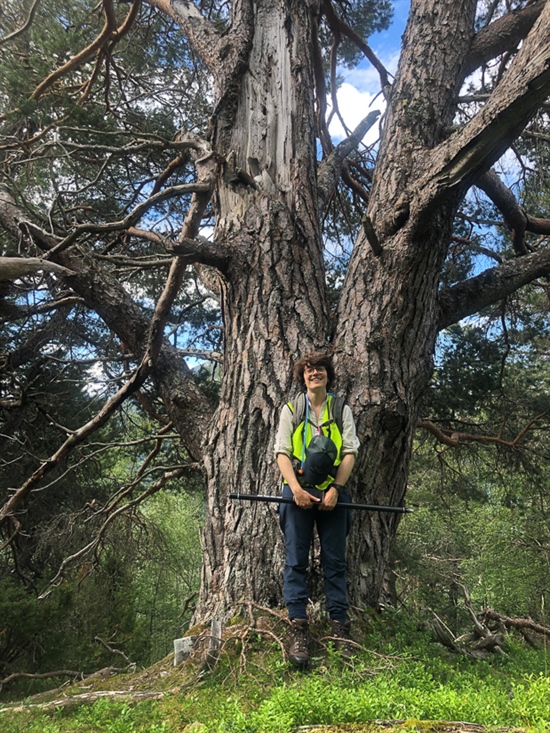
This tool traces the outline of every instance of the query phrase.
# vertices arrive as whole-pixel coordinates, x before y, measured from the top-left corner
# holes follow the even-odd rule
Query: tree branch
[[[355,150],[369,129],[374,125],[380,114],[379,110],[374,110],[364,119],[359,124],[350,136],[340,143],[319,166],[318,173],[319,198],[322,203],[327,202],[341,174],[341,167],[343,162],[348,155]]]
[[[34,257],[27,258],[23,257],[0,257],[0,281],[13,281],[21,277],[38,272],[38,271],[51,272],[67,276],[75,274],[74,272],[64,267],[53,262]]]
[[[338,16],[334,9],[330,0],[325,0],[322,4],[322,10],[331,29],[335,32],[341,33],[356,45],[363,53],[367,59],[378,72],[383,93],[386,94],[390,86],[389,75],[386,69],[363,38],[343,20]]]
[[[115,509],[108,513],[96,536],[91,542],[63,560],[57,573],[47,586],[41,593],[38,599],[43,599],[49,595],[54,587],[61,581],[67,568],[71,564],[86,555],[96,550],[100,545],[103,537],[107,529],[115,519],[141,503],[147,498],[156,493],[165,486],[168,481],[178,479],[185,475],[187,470],[197,468],[196,464],[190,464],[187,466],[182,466],[171,470],[159,468],[163,472],[160,478],[143,491],[140,495],[128,502],[119,506]],[[137,479],[134,485],[140,482]]]
[[[236,0],[232,5],[231,27],[223,34],[218,31],[214,24],[205,18],[191,0],[147,0],[148,3],[165,13],[179,24],[192,46],[204,62],[215,79],[219,90],[225,92],[227,88],[227,79],[233,77],[235,68],[242,57],[242,53],[250,42],[252,30],[252,5],[250,0]]]
[[[478,435],[455,430],[438,427],[432,420],[426,419],[418,421],[418,427],[422,428],[428,431],[440,442],[451,447],[457,447],[460,443],[469,442],[474,442],[498,445],[514,449],[518,448],[522,439],[540,419],[546,415],[546,411],[532,418],[523,429],[512,440],[507,440],[500,436]]]
[[[103,0],[103,7],[105,18],[105,24],[100,34],[91,44],[81,51],[60,67],[46,77],[36,88],[30,97],[33,99],[39,99],[45,92],[50,87],[60,78],[87,61],[92,58],[97,51],[107,44],[116,29],[116,20],[113,3],[113,0]]]
[[[122,341],[128,351],[139,358],[147,352],[151,344],[148,334],[151,323],[114,275],[93,263],[87,262],[80,252],[74,251],[59,253],[58,259],[76,274],[71,277],[71,288],[84,299],[88,307],[95,311]],[[168,412],[176,424],[193,425],[194,429],[181,435],[182,441],[192,457],[198,460],[202,454],[202,440],[212,409],[206,397],[197,385],[193,375],[177,351],[165,341],[156,365],[152,352],[152,375],[161,393]],[[43,251],[49,252],[58,243],[57,239],[30,222],[5,189],[0,188],[0,225],[16,239],[20,237],[22,231],[27,233],[33,244]],[[195,207],[191,219],[194,223],[200,208]],[[157,340],[155,349],[160,345]]]
[[[484,609],[481,613],[483,619],[497,621],[501,624],[509,628],[516,628],[523,632],[525,630],[529,630],[546,637],[550,638],[550,627],[537,623],[530,618],[525,618],[511,617],[500,614],[491,609]]]
[[[81,234],[90,232],[100,234],[125,230],[137,223],[151,208],[167,199],[191,193],[211,194],[212,188],[212,183],[192,183],[172,186],[157,193],[135,206],[133,210],[122,220],[100,224],[87,224],[77,225],[67,237],[50,250],[48,256],[54,256],[71,246]]]
[[[16,38],[23,33],[29,28],[33,21],[37,10],[40,4],[41,0],[34,0],[33,4],[29,12],[28,18],[23,25],[18,29],[0,39],[0,46],[1,46]],[[0,681],[0,686],[2,684]]]
[[[476,186],[485,192],[502,214],[507,225],[512,233],[512,243],[516,254],[521,255],[527,254],[528,250],[524,240],[524,235],[526,231],[539,234],[550,234],[550,219],[545,219],[529,216],[523,209],[510,189],[504,185],[495,171],[492,169],[481,176],[476,182]]]
[[[227,268],[229,259],[220,246],[220,245],[212,243],[203,237],[194,239],[186,238],[181,238],[176,241],[172,239],[150,231],[139,229],[131,226],[127,231],[129,235],[145,239],[156,243],[165,247],[168,252],[185,258],[187,263],[191,262],[211,266],[224,273]]]
[[[470,50],[465,62],[464,73],[464,79],[482,65],[515,47],[526,37],[543,10],[546,0],[536,0],[521,9],[510,12],[481,29],[473,38]]]
[[[504,263],[496,267],[487,269],[479,275],[457,284],[440,292],[439,297],[440,312],[439,323],[439,329],[441,330],[460,320],[477,312],[481,309],[498,301],[538,278],[550,275],[550,249],[544,249]]]
[[[85,675],[82,671],[64,670],[55,671],[46,673],[35,673],[15,672],[0,680],[0,690],[5,685],[16,679],[46,679],[54,677],[70,677],[84,679]]]
[[[31,307],[24,307],[10,304],[6,305],[0,301],[0,324],[23,319],[35,315],[40,315],[69,306],[86,304],[82,298],[75,296],[66,296],[59,299],[50,301]]]
[[[47,475],[69,454],[71,450],[104,425],[121,404],[146,381],[152,369],[153,363],[149,361],[147,353],[138,368],[126,383],[110,398],[99,412],[88,422],[70,435],[51,457],[44,461],[33,473],[13,494],[0,509],[0,526],[8,520],[30,493],[39,483]]]
[[[544,7],[521,48],[493,93],[481,111],[461,130],[435,149],[427,165],[436,172],[426,176],[427,186],[434,185],[441,192],[459,185],[470,185],[496,162],[528,123],[538,108],[550,94],[550,3],[545,3]]]
[[[36,709],[42,711],[47,711],[79,705],[86,704],[91,704],[98,700],[106,699],[112,702],[119,701],[127,701],[136,702],[144,700],[159,700],[166,696],[166,691],[155,692],[153,691],[135,691],[130,690],[116,691],[101,690],[98,691],[60,697],[59,699],[43,703],[27,703],[17,706],[9,706],[0,708],[0,713],[8,712],[22,712],[31,709]],[[127,671],[125,670],[115,670],[118,671]]]
[[[147,0],[148,4],[157,8],[174,20],[180,26],[195,50],[203,60],[213,75],[219,73],[217,66],[219,62],[219,51],[221,43],[221,35],[213,24],[205,18],[191,0]]]

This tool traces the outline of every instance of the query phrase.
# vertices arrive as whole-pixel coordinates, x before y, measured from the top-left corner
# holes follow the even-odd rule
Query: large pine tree
[[[204,472],[207,506],[199,619],[234,611],[244,598],[270,604],[280,603],[280,538],[274,515],[263,507],[242,507],[226,500],[231,491],[263,493],[277,490],[272,448],[280,404],[292,393],[291,362],[311,349],[333,347],[340,383],[355,414],[362,447],[352,486],[355,500],[400,505],[405,497],[413,434],[418,422],[419,401],[431,377],[434,350],[439,331],[550,272],[550,251],[542,246],[531,252],[528,232],[549,233],[550,221],[528,215],[492,168],[534,118],[545,120],[544,104],[550,91],[550,1],[490,4],[473,0],[412,0],[398,68],[392,80],[364,40],[376,23],[376,3],[321,0],[235,0],[221,3],[159,0],[118,5],[102,0],[100,11],[83,0],[59,7],[54,0],[22,4],[3,19],[4,84],[0,215],[5,255],[41,255],[71,271],[49,275],[52,293],[75,296],[115,335],[134,371],[95,418],[77,430],[8,497],[0,515],[8,539],[18,530],[19,513],[49,470],[105,421],[128,396],[148,387],[158,395],[192,462]],[[216,409],[164,330],[191,266],[219,299],[223,320],[223,379]],[[512,233],[514,252],[499,265],[443,288],[440,282],[457,212],[472,186],[483,189],[499,208]],[[334,91],[339,51],[350,61],[352,45],[361,51],[380,74],[384,108],[375,160],[355,176],[363,159],[354,153],[378,115],[371,111],[356,131],[335,148],[327,134],[327,76]],[[350,592],[354,605],[379,605],[398,519],[392,514],[375,514],[356,522],[350,542]],[[322,225],[343,177],[359,199],[362,219],[334,311],[327,282]],[[155,308],[143,280],[134,286],[135,268],[152,266],[138,257],[172,255],[164,285],[152,287]],[[468,103],[459,96],[471,74],[481,84]],[[201,236],[201,226],[211,220],[214,229],[209,242]]]

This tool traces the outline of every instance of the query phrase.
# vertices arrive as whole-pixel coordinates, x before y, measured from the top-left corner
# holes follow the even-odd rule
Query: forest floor
[[[106,668],[76,681],[70,679],[54,689],[27,695],[23,700],[0,703],[0,732],[5,733],[143,733],[384,733],[388,731],[421,731],[425,733],[543,733],[550,732],[550,681],[546,673],[546,651],[528,649],[510,638],[507,655],[485,661],[468,659],[443,648],[425,629],[397,626],[386,621],[360,641],[356,658],[344,660],[333,649],[324,626],[314,629],[313,667],[305,672],[292,668],[284,656],[285,640],[281,625],[263,622],[253,624],[236,623],[213,644],[211,630],[198,630],[198,642],[189,659],[175,667],[173,653],[145,669],[117,670]]]

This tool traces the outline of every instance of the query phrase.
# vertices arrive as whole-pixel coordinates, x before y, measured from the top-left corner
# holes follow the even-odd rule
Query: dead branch
[[[90,421],[71,434],[50,458],[43,461],[39,467],[13,494],[0,509],[0,525],[15,512],[34,487],[62,461],[74,447],[82,442],[106,423],[111,416],[127,398],[141,386],[149,376],[152,366],[144,360],[138,368],[130,378]]]
[[[203,350],[201,349],[193,349],[189,348],[187,349],[178,349],[179,353],[183,356],[191,356],[203,358],[207,360],[212,361],[218,363],[223,363],[223,354],[220,352]]]
[[[18,279],[27,275],[33,274],[39,271],[51,272],[66,276],[75,275],[73,271],[56,263],[35,257],[0,257],[0,281],[13,281]]]
[[[106,648],[110,653],[114,654],[119,655],[124,659],[127,664],[129,668],[136,666],[127,656],[124,652],[118,649],[113,648],[113,647],[98,636],[94,636],[94,641],[100,644]]]
[[[54,300],[27,308],[15,306],[4,312],[4,308],[2,309],[3,315],[0,316],[0,324],[22,319],[35,315],[42,315],[68,306],[81,305],[85,303],[84,299],[77,296],[62,297],[58,300]],[[48,354],[48,358],[52,358]]]
[[[198,590],[186,598],[184,602],[182,610],[178,616],[179,619],[183,618],[187,612],[191,607],[192,609],[191,605],[198,596]]]
[[[509,629],[517,629],[521,631],[528,630],[545,637],[550,638],[550,628],[534,621],[530,618],[522,618],[503,615],[491,609],[485,609],[481,614],[482,618],[486,620],[496,621],[502,626]]]
[[[472,605],[469,593],[465,586],[459,584],[463,594],[464,604],[475,627],[473,632],[456,637],[436,613],[432,612],[434,618],[428,624],[439,642],[456,653],[465,654],[473,658],[486,658],[489,653],[494,653],[506,656],[502,648],[505,643],[505,636],[501,633],[495,633],[484,622],[484,613],[476,613]]]
[[[100,224],[78,224],[69,235],[48,251],[48,257],[52,257],[71,246],[81,234],[88,233],[102,234],[123,231],[132,227],[153,207],[170,198],[177,197],[187,194],[205,194],[210,195],[212,188],[212,183],[192,183],[172,186],[167,188],[139,203],[122,220]]]
[[[0,680],[0,690],[5,685],[17,679],[46,679],[60,677],[84,678],[84,673],[72,670],[59,670],[51,672],[38,674],[19,672],[15,672]]]
[[[132,494],[136,486],[147,476],[153,472],[159,470],[159,467],[153,467],[150,471],[148,468],[160,451],[162,446],[165,434],[172,429],[172,424],[168,423],[159,430],[158,436],[153,447],[142,463],[135,476],[134,480],[122,489],[117,492],[111,499],[108,505],[100,512],[107,515],[111,512],[120,504],[122,500]]]
[[[521,445],[521,441],[532,428],[538,422],[549,412],[547,410],[531,419],[517,435],[514,439],[508,440],[504,439],[501,435],[497,436],[479,435],[448,429],[438,427],[432,420],[426,419],[418,421],[418,427],[426,430],[436,437],[440,442],[451,447],[457,447],[460,443],[469,442],[474,442],[497,445],[513,449],[518,449]]]
[[[0,708],[0,713],[7,712],[24,712],[28,710],[38,710],[45,711],[85,704],[92,704],[98,700],[103,699],[114,701],[120,700],[135,703],[145,700],[158,700],[163,698],[168,693],[164,692],[146,691],[133,691],[126,690],[122,691],[98,691],[66,696],[44,703],[28,703]]]
[[[438,615],[433,612],[434,618],[429,622],[429,626],[432,630],[440,643],[453,651],[457,653],[466,653],[464,649],[460,647],[458,643],[459,639],[456,639],[446,624],[442,621]]]
[[[374,110],[361,121],[350,136],[341,142],[319,166],[318,174],[319,194],[321,201],[326,202],[333,190],[341,174],[341,167],[344,160],[352,151],[356,149],[363,137],[376,122],[380,114],[379,110]]]
[[[128,512],[144,501],[148,497],[156,493],[165,486],[168,481],[179,478],[185,474],[186,470],[191,466],[196,466],[196,464],[190,464],[171,471],[164,470],[163,475],[152,485],[131,501],[119,507],[107,516],[94,539],[81,549],[64,559],[57,573],[48,584],[45,590],[39,596],[40,600],[48,596],[52,591],[63,579],[66,569],[77,560],[95,551],[101,544],[103,538],[110,524],[122,514]]]
[[[323,56],[319,39],[319,33],[318,20],[315,14],[312,19],[313,31],[312,35],[313,49],[313,67],[315,88],[316,106],[316,121],[318,134],[324,156],[328,155],[333,148],[332,140],[328,128],[328,122],[326,114],[327,104],[327,94],[325,80],[325,74]],[[338,40],[335,36],[331,53],[331,61],[334,54],[334,49],[338,44]]]

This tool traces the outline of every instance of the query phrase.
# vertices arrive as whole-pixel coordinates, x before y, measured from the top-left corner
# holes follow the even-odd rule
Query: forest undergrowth
[[[0,708],[0,730],[4,733],[179,733],[289,733],[314,729],[357,733],[379,729],[454,731],[518,729],[541,732],[550,730],[550,652],[543,643],[535,650],[513,635],[507,636],[503,654],[481,660],[454,653],[440,645],[423,621],[414,621],[399,613],[387,613],[380,617],[371,617],[355,626],[356,656],[346,661],[333,649],[326,622],[321,621],[313,627],[313,660],[309,671],[297,671],[288,664],[280,642],[284,640],[284,621],[258,618],[254,628],[240,618],[225,630],[219,659],[209,665],[199,647],[189,660],[174,668],[172,655],[144,670],[123,674],[96,676],[33,696],[29,687],[26,698],[6,703]]]

